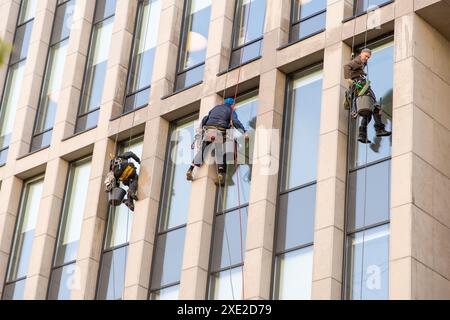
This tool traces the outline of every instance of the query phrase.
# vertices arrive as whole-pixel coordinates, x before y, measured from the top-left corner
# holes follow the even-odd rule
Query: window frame
[[[352,122],[349,118],[348,125],[347,152],[346,165],[345,199],[344,204],[344,229],[343,252],[342,275],[341,298],[343,300],[361,300],[350,297],[347,288],[353,279],[349,279],[349,267],[351,267],[351,262],[349,258],[350,250],[348,250],[348,245],[351,237],[363,232],[363,234],[367,231],[377,228],[390,225],[391,221],[391,211],[389,214],[389,219],[357,228],[351,229],[349,228],[350,214],[349,210],[350,204],[350,175],[359,171],[368,170],[370,167],[389,162],[390,169],[389,170],[391,176],[392,164],[392,148],[390,155],[361,165],[357,165],[352,169],[352,163],[353,157],[352,153],[358,142],[355,143],[356,137],[356,133],[352,127]],[[375,47],[390,43],[395,47],[395,38],[393,33],[387,33],[367,43],[367,47]],[[354,49],[356,52],[364,48],[364,44],[363,44]],[[395,0],[391,0],[383,5],[391,4]]]
[[[326,16],[327,8],[321,10],[315,13],[309,15],[296,21],[295,17],[296,13],[295,11],[294,13],[295,3],[296,0],[291,0],[291,13],[290,17],[289,36],[289,40],[288,44],[291,44],[302,41],[309,38],[326,31],[326,24],[323,28],[316,31],[303,37],[299,37],[298,39],[294,39],[293,36],[293,30],[298,24],[299,26],[299,31],[300,29],[300,24],[301,24],[306,21],[313,19],[316,17],[325,13],[325,18],[326,20]],[[300,13],[301,11],[301,6],[300,8]]]

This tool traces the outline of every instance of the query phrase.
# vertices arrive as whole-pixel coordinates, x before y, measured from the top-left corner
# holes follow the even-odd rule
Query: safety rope
[[[234,161],[235,171],[237,175],[238,209],[239,213],[240,235],[240,247],[241,261],[244,265],[243,241],[243,237],[242,214],[241,210],[240,187],[240,178],[239,171],[237,163],[237,145],[234,139],[234,134],[233,136],[233,141],[234,145],[233,149],[234,153]],[[232,111],[230,121],[230,125],[231,129],[235,129],[233,121],[234,114],[236,106],[236,101],[238,93],[239,88],[244,49],[242,47],[240,54],[240,61],[238,69],[238,74],[237,78],[235,91],[234,96],[234,102],[232,106]],[[224,227],[227,240],[227,246],[228,254],[230,258],[230,267],[229,265],[231,291],[232,291],[233,300],[235,299],[234,294],[234,287],[232,282],[231,263],[231,254],[229,246],[228,235],[226,227],[225,215],[224,218]],[[254,0],[249,0],[248,11],[243,43],[246,43],[251,12],[252,2]],[[245,290],[244,283],[244,268],[242,267],[241,277],[242,285],[242,291],[241,296],[244,300],[244,294]],[[226,94],[227,85],[229,69],[228,67],[226,74],[225,83],[223,93],[223,100],[225,100]],[[219,181],[219,193],[222,193],[222,207],[224,203],[223,199],[225,196],[225,192],[222,191],[221,181]]]

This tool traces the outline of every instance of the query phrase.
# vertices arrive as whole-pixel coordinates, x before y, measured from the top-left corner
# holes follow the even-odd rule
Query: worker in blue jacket
[[[214,150],[218,167],[218,174],[216,184],[223,184],[226,168],[226,155],[224,146],[226,141],[226,130],[227,130],[233,127],[241,131],[245,134],[245,138],[248,139],[247,131],[243,125],[239,120],[237,114],[234,109],[235,102],[233,98],[228,98],[224,100],[224,104],[218,105],[216,106],[202,119],[201,126],[198,130],[202,135],[202,147],[196,155],[191,165],[186,174],[188,180],[193,182],[193,171],[195,167],[200,167],[204,161],[205,151],[210,144],[214,142],[216,146]]]

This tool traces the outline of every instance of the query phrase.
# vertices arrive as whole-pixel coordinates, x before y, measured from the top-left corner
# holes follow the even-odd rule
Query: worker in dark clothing
[[[132,159],[140,164],[140,160],[138,156],[132,152],[129,151],[117,156],[111,160],[110,165],[110,171],[105,181],[106,188],[106,192],[111,192],[113,188],[120,187],[120,182],[122,182],[124,186],[128,186],[127,194],[127,198],[122,201],[131,211],[134,211],[134,200],[138,200],[137,196],[138,182],[138,178],[137,169],[135,165],[129,160]]]
[[[186,174],[188,180],[193,182],[193,171],[195,167],[200,167],[203,163],[209,146],[214,142],[214,147],[215,159],[218,166],[218,174],[216,184],[223,184],[226,168],[226,154],[225,149],[226,135],[226,131],[232,127],[244,132],[246,140],[249,137],[245,128],[238,118],[237,114],[234,110],[234,106],[235,102],[233,98],[226,98],[223,104],[216,106],[202,119],[201,126],[198,130],[198,136],[202,141],[200,150],[199,150]]]
[[[367,137],[367,127],[371,120],[373,115],[375,122],[376,137],[390,136],[391,132],[385,130],[385,126],[382,121],[381,117],[382,115],[382,107],[376,103],[377,100],[375,94],[371,88],[366,77],[367,75],[364,70],[372,53],[370,49],[366,48],[361,51],[361,54],[344,66],[344,77],[349,80],[350,87],[348,96],[350,101],[348,103],[355,105],[357,95],[369,95],[375,102],[373,109],[369,114],[362,116],[362,120],[359,129],[359,134],[358,141],[365,143],[370,143]],[[357,112],[352,112],[352,116],[357,117]],[[363,93],[360,92],[364,89]]]

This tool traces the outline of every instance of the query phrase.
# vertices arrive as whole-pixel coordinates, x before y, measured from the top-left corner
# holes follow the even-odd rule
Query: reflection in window
[[[354,15],[359,15],[364,13],[367,11],[373,10],[387,3],[393,1],[391,0],[354,0]]]
[[[72,283],[75,264],[77,257],[79,243],[84,214],[91,168],[91,157],[74,162],[70,165],[68,181],[65,192],[62,216],[58,234],[57,244],[50,283],[49,300],[61,299],[70,299],[70,295],[72,290]],[[68,281],[62,281],[63,278]]]
[[[94,23],[89,52],[88,61],[86,67],[82,93],[76,126],[76,133],[87,130],[96,126],[98,121],[106,74],[114,20],[114,15],[116,0],[97,0],[96,5]]]
[[[211,0],[186,0],[185,2],[181,41],[175,90],[176,91],[180,90],[201,82],[203,78],[204,68],[208,39],[211,10]]]
[[[291,27],[290,34],[290,42],[303,39],[317,33],[325,30],[326,22],[326,14],[327,0],[293,0],[292,7]]]
[[[345,299],[387,299],[389,290],[388,283],[389,229],[390,215],[390,175],[391,165],[390,161],[392,141],[391,137],[376,138],[372,122],[368,128],[369,138],[374,142],[366,145],[357,142],[359,122],[352,121],[349,138],[349,151],[350,163],[347,182],[346,242],[345,265],[346,275],[344,281]],[[389,131],[392,126],[393,53],[393,46],[392,37],[378,41],[367,46],[374,52],[369,62],[369,75],[374,91],[378,98],[382,98],[384,115],[382,119]]]
[[[33,27],[35,12],[36,12],[37,0],[22,0],[21,3],[18,24],[15,33],[12,52],[9,62],[5,85],[0,106],[0,166],[6,163],[8,151],[11,140],[11,136],[15,120],[16,112],[21,94],[21,89],[30,40]]]
[[[115,300],[122,299],[124,290],[124,286],[128,245],[130,237],[133,220],[133,213],[123,203],[119,206],[110,206],[108,213],[106,235],[100,269],[99,281],[97,293],[97,299],[102,300]],[[141,159],[143,144],[143,137],[141,136],[127,141],[119,145],[118,154],[130,151],[134,152]],[[140,165],[130,158],[136,167],[139,174]]]
[[[234,20],[233,49],[232,49],[230,67],[232,68],[240,65],[260,56],[261,55],[262,39],[264,28],[266,5],[266,0],[238,0],[236,3],[236,12]]]
[[[227,164],[225,186],[217,191],[216,206],[216,214],[213,235],[210,275],[209,298],[217,300],[236,299],[242,299],[242,272],[244,261],[246,235],[248,215],[247,211],[249,202],[252,168],[250,161],[243,164]],[[236,106],[236,114],[250,135],[253,135],[256,128],[256,118],[258,110],[258,98],[255,92],[239,97]],[[247,149],[244,142],[238,139],[239,143],[237,151],[244,159],[253,159],[253,150]]]
[[[53,127],[55,119],[60,88],[62,81],[70,33],[71,22],[75,7],[75,0],[65,1],[60,1],[57,7],[54,20],[50,46],[43,86],[41,92],[40,100],[36,117],[36,121],[31,146],[31,152],[41,149],[50,145]]]
[[[133,54],[128,78],[127,93],[124,110],[124,113],[147,105],[149,100],[150,91],[158,34],[161,9],[161,0],[144,0],[139,2],[137,19],[137,23],[133,47]]]
[[[13,242],[13,247],[9,264],[6,281],[4,297],[5,300],[23,300],[25,282],[29,266],[29,262],[31,255],[32,245],[37,221],[44,179],[41,177],[25,183],[21,200],[16,229]]]
[[[277,219],[278,228],[275,243],[275,265],[273,298],[278,299],[311,299],[312,271],[312,259],[314,232],[317,166],[320,129],[320,120],[323,72],[321,65],[306,70],[294,75],[288,86],[288,93],[287,106],[285,114],[285,138],[282,156],[282,176]]]
[[[189,167],[193,156],[191,145],[195,135],[195,127],[194,122],[197,116],[192,116],[174,123],[170,132],[170,138],[168,152],[166,156],[165,172],[165,176],[163,180],[163,190],[159,215],[158,232],[156,236],[156,245],[153,260],[150,288],[150,299],[155,300],[160,300],[167,299],[174,300],[178,299],[179,288],[182,266],[185,235],[191,189],[191,183],[186,180],[185,173]]]

